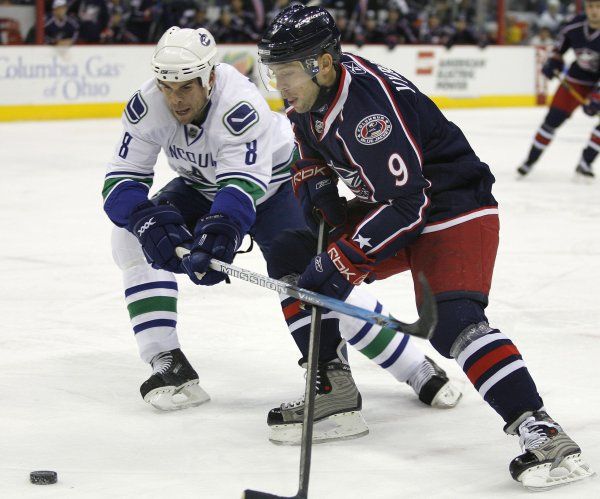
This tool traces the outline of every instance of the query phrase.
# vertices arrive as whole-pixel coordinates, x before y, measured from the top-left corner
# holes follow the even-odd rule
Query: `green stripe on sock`
[[[172,312],[177,313],[177,299],[174,297],[168,297],[158,296],[156,297],[151,297],[142,299],[131,303],[127,306],[131,320],[132,319],[137,316],[145,313],[161,311]]]
[[[397,333],[393,330],[388,328],[383,328],[373,340],[364,348],[360,352],[370,359],[372,359],[380,354],[389,344]]]

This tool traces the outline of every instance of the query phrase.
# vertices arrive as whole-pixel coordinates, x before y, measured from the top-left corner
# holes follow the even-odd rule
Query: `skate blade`
[[[169,411],[180,410],[201,405],[211,400],[210,397],[199,385],[199,380],[192,380],[178,387],[172,386],[157,388],[151,391],[144,397],[144,401],[161,411]]]
[[[313,432],[313,443],[323,443],[336,440],[344,440],[358,438],[368,434],[369,430],[363,417],[360,411],[351,411],[330,416],[320,421],[314,423]],[[295,424],[277,425],[270,426],[270,433],[269,440],[273,443],[279,445],[300,445],[302,433],[302,423],[293,423]]]
[[[579,453],[570,455],[565,458],[556,466],[552,468],[552,463],[545,463],[531,468],[523,472],[518,479],[526,489],[533,491],[542,491],[559,486],[584,479],[595,475],[587,463],[583,461]]]
[[[595,177],[589,176],[576,172],[574,174],[573,181],[575,184],[586,185],[590,185],[594,184]]]
[[[450,381],[448,381],[437,393],[433,399],[430,405],[435,408],[444,409],[449,409],[455,407],[458,403],[462,397],[462,393],[460,389],[457,385]]]

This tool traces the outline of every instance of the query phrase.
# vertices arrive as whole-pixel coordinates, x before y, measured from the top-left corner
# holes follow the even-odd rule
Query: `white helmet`
[[[215,40],[209,31],[203,28],[193,29],[184,29],[174,26],[166,31],[159,41],[154,51],[151,64],[158,79],[162,81],[179,82],[200,78],[203,86],[210,89],[209,78],[216,61],[217,51]]]

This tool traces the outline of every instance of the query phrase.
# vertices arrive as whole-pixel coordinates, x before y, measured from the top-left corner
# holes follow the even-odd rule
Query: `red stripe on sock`
[[[538,133],[537,133],[535,137],[535,139],[536,141],[545,145],[548,145],[551,141],[552,140],[545,137]]]
[[[283,311],[286,322],[288,320],[300,312],[301,308],[300,307],[301,303],[298,299],[289,305],[283,308]]]
[[[493,350],[485,355],[471,366],[466,373],[471,382],[475,384],[479,378],[496,364],[501,361],[512,355],[521,355],[514,344],[509,345],[503,345]]]
[[[600,145],[600,137],[598,137],[594,135],[591,136],[591,141],[599,145]]]

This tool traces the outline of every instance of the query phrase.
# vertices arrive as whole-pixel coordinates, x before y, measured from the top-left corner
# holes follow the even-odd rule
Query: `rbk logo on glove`
[[[328,247],[327,253],[336,268],[345,279],[354,285],[359,285],[365,280],[368,275],[368,272],[360,272],[357,268],[335,244],[333,244]]]

